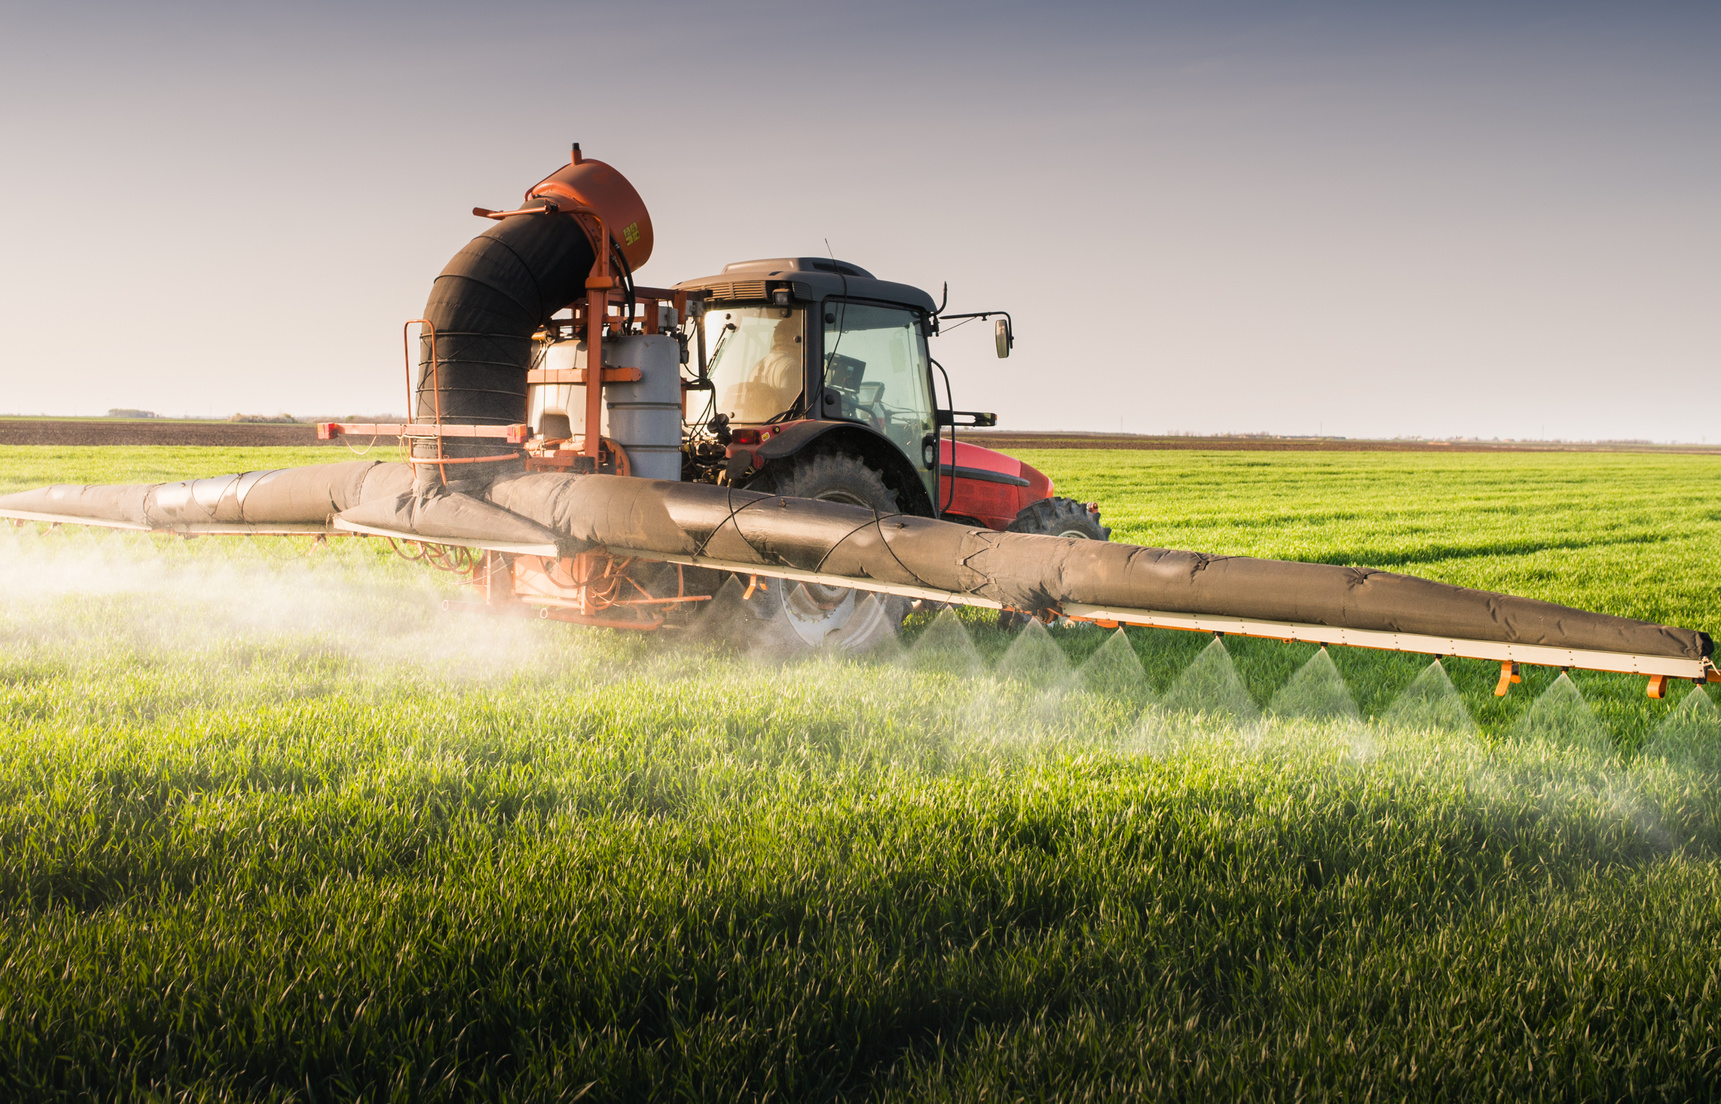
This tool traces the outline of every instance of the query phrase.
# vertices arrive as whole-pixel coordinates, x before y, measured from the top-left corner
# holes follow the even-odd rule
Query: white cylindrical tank
[[[608,337],[603,344],[606,368],[639,368],[643,377],[637,382],[607,384],[600,433],[618,443],[626,451],[634,476],[679,481],[681,472],[682,416],[679,347],[674,338],[660,334]],[[578,384],[538,384],[530,386],[528,422],[534,433],[551,439],[579,437],[584,434],[585,388]],[[583,341],[562,341],[547,347],[542,366],[547,369],[583,369],[586,365],[586,347]]]
[[[638,382],[606,384],[605,403],[608,426],[602,431],[626,450],[634,476],[679,481],[682,461],[682,405],[679,346],[675,339],[665,334],[624,336],[604,341],[606,367],[641,369],[642,377]]]
[[[584,386],[579,384],[533,384],[528,387],[528,422],[534,434],[550,439],[565,439],[582,436],[584,431],[585,397]],[[545,351],[541,367],[552,370],[584,369],[586,362],[585,342],[569,340],[552,344]],[[608,414],[605,410],[600,432],[610,437]]]

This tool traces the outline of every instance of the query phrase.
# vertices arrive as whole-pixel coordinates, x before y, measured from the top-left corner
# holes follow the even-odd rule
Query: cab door
[[[905,308],[828,299],[823,305],[823,334],[820,388],[822,417],[856,422],[873,428],[895,444],[918,473],[929,495],[936,496],[935,420],[925,320],[919,312]]]

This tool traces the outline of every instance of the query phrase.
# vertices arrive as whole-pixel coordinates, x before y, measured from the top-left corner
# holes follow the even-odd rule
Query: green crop
[[[0,1094],[9,1098],[369,1099],[1705,1099],[1721,1074],[1721,723],[1710,691],[1652,703],[1637,678],[1535,671],[1502,702],[1491,665],[1243,640],[1071,627],[1003,634],[975,614],[913,617],[901,647],[868,657],[777,658],[699,634],[642,636],[441,612],[456,584],[365,541],[174,539],[35,527],[0,532]],[[1100,500],[1122,539],[1210,550],[1362,562],[1625,612],[1664,607],[1695,628],[1721,627],[1709,563],[1721,530],[1713,462],[1698,458],[1574,458],[1045,453],[1030,456],[1071,495]],[[295,461],[217,451],[12,449],[0,453],[0,483],[172,478]]]
[[[364,459],[399,460],[398,448],[381,444],[361,455],[355,450],[325,446],[234,448],[196,446],[116,447],[0,445],[0,495],[58,483],[149,483],[214,476],[248,470],[259,470]]]
[[[1368,566],[1686,627],[1721,628],[1721,456],[1605,453],[1501,453],[1225,452],[1037,450],[1016,454],[1056,477],[1057,493],[1100,503],[1116,541],[1217,553]]]

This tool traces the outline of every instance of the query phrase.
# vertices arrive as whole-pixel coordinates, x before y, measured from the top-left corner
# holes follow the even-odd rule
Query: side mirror
[[[935,423],[938,427],[967,426],[986,428],[995,427],[997,423],[997,415],[992,412],[957,411],[938,408],[935,412]]]
[[[1013,342],[1013,336],[1008,319],[1000,318],[995,321],[995,337],[996,353],[998,358],[1008,358]]]

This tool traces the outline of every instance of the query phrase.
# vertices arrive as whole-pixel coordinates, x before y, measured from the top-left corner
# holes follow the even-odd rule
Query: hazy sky
[[[761,3],[175,4],[0,5],[0,210],[7,226],[0,280],[0,411],[90,414],[125,405],[186,414],[371,412],[404,409],[400,323],[420,313],[434,275],[482,225],[469,208],[505,206],[564,160],[570,140],[627,174],[652,208],[658,250],[640,280],[665,285],[744,258],[825,252],[933,291],[949,280],[951,310],[1005,307],[1017,318],[1017,354],[998,362],[978,324],[937,342],[962,407],[998,410],[1003,425],[1040,428],[1721,440],[1721,4],[819,4]]]

